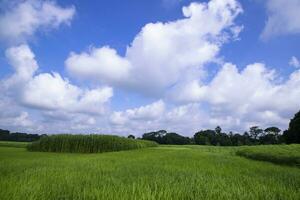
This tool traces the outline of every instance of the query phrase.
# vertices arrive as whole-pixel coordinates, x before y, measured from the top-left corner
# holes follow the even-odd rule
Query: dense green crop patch
[[[299,144],[296,144],[292,145],[268,145],[260,146],[242,147],[237,151],[237,155],[243,156],[251,159],[263,161],[267,161],[279,164],[290,165],[292,165],[300,167],[300,146]]]
[[[82,153],[96,153],[116,151],[126,150],[137,149],[148,147],[154,147],[158,145],[157,143],[151,141],[130,139],[122,137],[109,135],[72,135],[64,134],[62,135],[54,135],[43,137],[38,141],[28,145],[28,150],[31,151],[54,152],[59,152]]]
[[[236,148],[213,147],[195,146],[164,146],[157,148],[147,148],[131,151],[112,152],[100,154],[55,153],[43,152],[29,152],[22,148],[0,147],[0,199],[32,200],[57,199],[101,199],[105,200],[122,199],[142,199],[173,199],[177,200],[188,199],[205,199],[209,200],[222,199],[280,199],[291,200],[298,199],[300,195],[300,169],[293,167],[277,165],[266,162],[258,162],[235,155]]]

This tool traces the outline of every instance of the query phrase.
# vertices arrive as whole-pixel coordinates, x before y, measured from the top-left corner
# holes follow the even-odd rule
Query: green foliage
[[[250,127],[249,134],[250,132],[250,138],[251,136],[254,140],[258,139],[258,138],[263,132],[264,131],[257,126],[252,126],[254,127]]]
[[[126,138],[135,139],[135,136],[131,134]]]
[[[286,143],[290,144],[292,143],[296,143],[300,144],[300,110],[299,112],[295,114],[294,118],[290,121],[288,130],[285,131],[283,135],[286,142]]]
[[[256,160],[273,162],[274,163],[288,165],[294,165],[300,167],[300,145],[265,145],[248,147],[244,147],[236,152],[238,154],[237,155],[245,157]]]
[[[264,130],[265,133],[270,134],[277,135],[282,131],[277,127],[272,126],[274,127],[269,127]]]
[[[143,140],[149,140],[154,141],[160,144],[164,144],[164,138],[167,133],[168,132],[164,130],[161,130],[157,131],[146,133],[143,134],[142,137]]]
[[[225,133],[223,133],[221,127],[217,126],[214,130],[206,129],[208,130],[202,130],[196,133],[195,132],[194,138],[193,138],[196,144],[203,145],[226,146],[238,146],[247,145],[270,144],[280,144],[284,143],[282,135],[279,135],[280,131],[281,131],[279,128],[275,127],[269,127],[264,130],[261,129],[257,126],[251,127],[249,133],[250,131],[250,136],[247,131],[243,135],[236,133],[229,132],[229,134]]]
[[[20,133],[19,132],[13,133],[9,132],[11,131],[0,129],[0,141],[9,141],[24,142],[28,142],[37,141],[42,135],[34,134]]]
[[[30,143],[26,142],[16,142],[4,141],[0,141],[0,147],[12,147],[23,148],[28,147],[26,146]]]
[[[151,132],[143,134],[142,139],[154,141],[160,144],[171,144],[180,145],[189,144],[192,142],[190,138],[186,137],[183,136],[176,133],[168,133],[168,132],[164,130],[159,130],[161,131]]]
[[[221,132],[222,130],[219,126],[214,129],[216,130],[202,130],[196,133],[194,136],[195,143],[201,145],[208,145],[225,146],[232,146],[233,144],[231,138],[232,140],[232,134],[230,135]]]
[[[38,141],[28,145],[28,150],[31,151],[56,152],[60,152],[83,153],[96,153],[116,151],[135,149],[157,146],[157,143],[151,141],[139,140],[134,140],[122,137],[109,135],[77,135],[63,134],[61,135],[54,135],[43,137]]]
[[[300,193],[300,169],[293,167],[281,166],[266,162],[258,162],[235,155],[234,152],[241,147],[219,147],[194,145],[188,146],[175,146],[167,145],[154,148],[145,148],[141,150],[113,152],[101,154],[86,154],[31,152],[21,148],[12,148],[0,147],[0,200],[47,200],[51,199],[68,200],[98,200],[153,200],[157,199],[162,200],[181,200],[185,199],[196,200],[203,199],[208,200],[225,199],[254,200],[258,199],[269,200],[277,199],[292,200],[299,199]]]

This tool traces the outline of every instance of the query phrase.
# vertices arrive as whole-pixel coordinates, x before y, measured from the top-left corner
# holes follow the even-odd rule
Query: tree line
[[[26,142],[31,142],[39,140],[44,135],[32,134],[23,133],[17,132],[11,132],[7,130],[0,129],[0,141],[9,141]]]
[[[223,132],[220,126],[218,126],[213,130],[209,129],[196,132],[192,138],[185,137],[177,133],[168,133],[167,131],[163,130],[145,133],[142,135],[142,139],[147,140],[151,140],[156,142],[160,144],[176,144],[180,145],[187,144],[210,145],[221,146],[235,146],[248,145],[271,144],[283,144],[300,143],[300,110],[289,123],[289,128],[281,134],[281,130],[277,127],[274,126],[263,129],[257,126],[250,127],[249,131],[244,132],[243,134],[230,132],[228,133]],[[129,138],[134,138],[134,136],[130,134]]]

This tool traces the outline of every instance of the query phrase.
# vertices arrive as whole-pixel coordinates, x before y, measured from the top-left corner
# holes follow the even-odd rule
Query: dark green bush
[[[78,135],[62,134],[60,135],[54,135],[42,137],[39,141],[34,142],[26,147],[30,151],[57,152],[86,153],[96,153],[116,151],[135,149],[143,148],[148,147],[153,147],[159,145],[156,143],[151,141],[139,140],[135,140],[117,136],[107,135]]]

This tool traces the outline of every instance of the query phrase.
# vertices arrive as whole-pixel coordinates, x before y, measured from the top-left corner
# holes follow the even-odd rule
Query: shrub
[[[77,135],[63,134],[61,135],[54,135],[43,137],[38,141],[34,142],[26,147],[30,151],[57,152],[85,153],[96,153],[116,151],[135,149],[143,148],[148,147],[153,147],[159,145],[156,143],[151,141],[139,140],[134,140],[122,137],[109,135]]]

